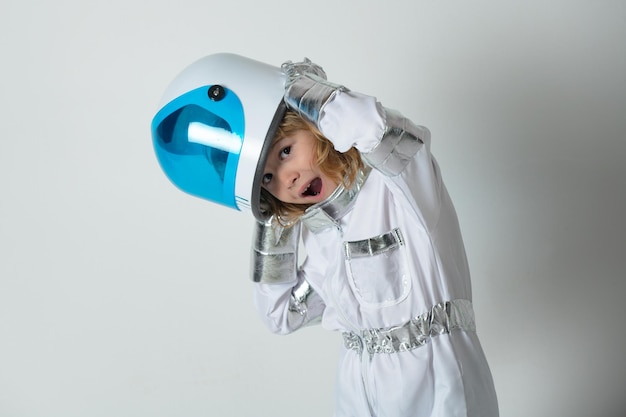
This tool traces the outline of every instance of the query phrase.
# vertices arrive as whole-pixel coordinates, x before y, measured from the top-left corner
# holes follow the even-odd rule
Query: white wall
[[[626,163],[626,5],[621,1],[350,1],[323,0],[311,5],[288,0],[168,1],[3,1],[0,5],[0,345],[0,417],[331,416],[335,357],[340,337],[317,327],[285,338],[269,334],[252,311],[248,272],[249,217],[190,197],[176,190],[161,172],[152,153],[149,124],[164,88],[183,67],[208,53],[230,51],[275,64],[308,56],[325,67],[330,79],[379,98],[432,130],[434,147],[461,220],[472,270],[478,328],[495,378],[503,417],[615,417],[624,415],[626,284]]]

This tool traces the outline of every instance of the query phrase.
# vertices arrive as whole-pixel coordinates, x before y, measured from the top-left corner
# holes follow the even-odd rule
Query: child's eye
[[[266,174],[264,174],[262,178],[262,184],[265,185],[269,184],[271,182],[272,178],[272,174],[268,173]]]
[[[290,154],[291,150],[291,146],[287,146],[281,150],[280,155],[281,158],[285,158],[286,156]]]

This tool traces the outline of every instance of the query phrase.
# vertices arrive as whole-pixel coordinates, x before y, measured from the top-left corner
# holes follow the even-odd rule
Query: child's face
[[[269,152],[262,180],[262,187],[279,200],[286,203],[305,204],[314,204],[324,200],[335,190],[338,184],[322,173],[315,162],[315,139],[311,132],[304,130],[298,130],[292,135],[282,139],[273,144]]]

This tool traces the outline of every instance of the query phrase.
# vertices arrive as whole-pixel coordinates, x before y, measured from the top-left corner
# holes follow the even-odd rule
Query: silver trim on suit
[[[406,126],[413,123],[394,110],[385,109],[386,117],[386,128],[381,140],[372,150],[367,153],[363,153],[363,157],[369,164],[388,176],[394,176],[399,175],[424,143],[424,139],[414,135],[411,131],[416,132],[420,130],[415,126]]]
[[[354,184],[347,190],[342,184],[324,201],[308,208],[300,219],[311,232],[318,233],[330,227],[333,227],[342,230],[338,220],[350,211],[361,188],[371,171],[371,167],[366,167],[358,173]]]
[[[286,282],[295,279],[297,270],[297,249],[301,224],[297,223],[290,227],[283,227],[272,217],[264,223],[257,222],[252,246],[251,257],[252,255],[251,264],[252,269],[251,274],[253,281],[268,284],[272,284]]]
[[[369,329],[363,330],[358,334],[354,332],[344,332],[343,335],[345,348],[357,351],[360,355],[364,349],[370,354],[381,353],[392,353],[406,351],[420,347],[428,343],[431,338],[440,335],[449,333],[455,330],[476,331],[475,320],[472,304],[469,300],[457,299],[436,304],[431,310],[412,319],[403,325],[387,328]]]
[[[367,256],[373,256],[391,250],[404,243],[402,235],[398,227],[389,232],[375,237],[358,241],[344,242],[344,250],[346,260]]]

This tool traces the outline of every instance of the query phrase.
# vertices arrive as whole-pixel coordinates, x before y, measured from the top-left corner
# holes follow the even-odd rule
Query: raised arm
[[[285,101],[288,107],[313,124],[330,140],[339,152],[345,152],[351,147],[356,147],[371,166],[389,176],[399,175],[420,148],[430,141],[430,132],[426,127],[416,125],[396,111],[384,108],[374,97],[352,91],[341,85],[332,83],[325,79],[325,74],[321,68],[307,59],[295,64],[290,62],[283,64],[283,70],[288,76],[285,94]]]

